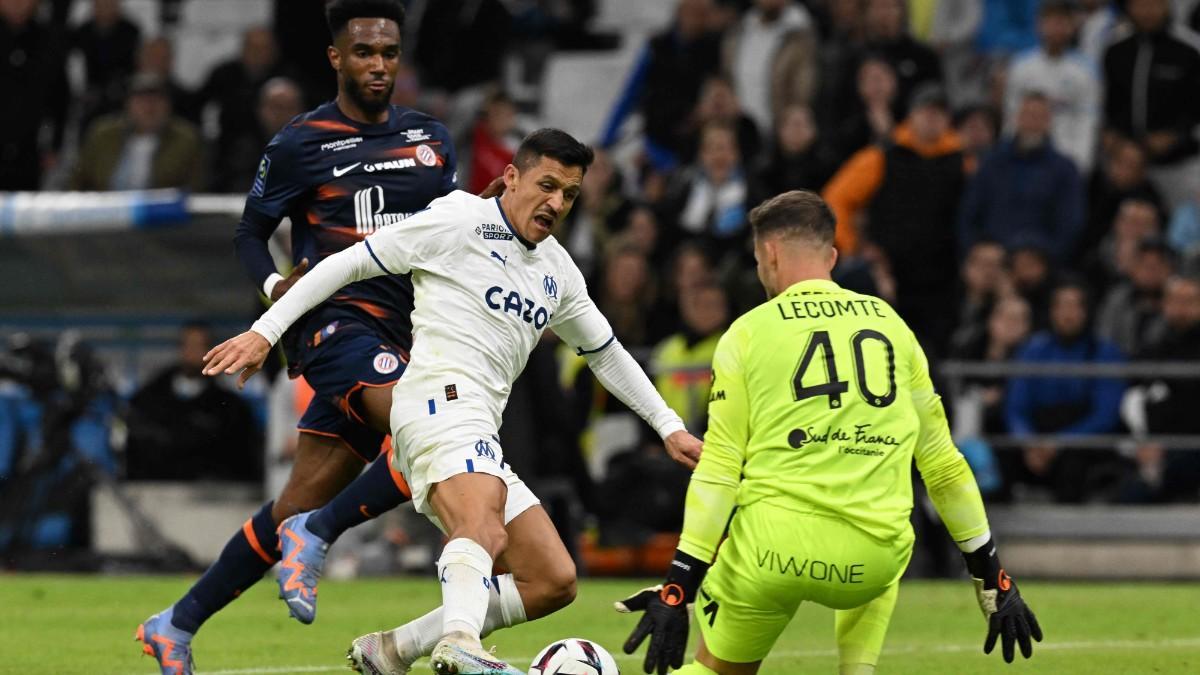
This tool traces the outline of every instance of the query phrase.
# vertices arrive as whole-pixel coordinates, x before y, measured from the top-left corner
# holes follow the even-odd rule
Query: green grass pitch
[[[897,609],[877,672],[927,675],[1005,673],[1087,674],[1200,673],[1200,584],[1120,584],[1022,582],[1022,590],[1037,613],[1046,632],[1046,642],[1036,646],[1034,659],[1006,666],[997,653],[982,655],[983,622],[968,582],[913,582],[903,583]],[[131,637],[139,621],[173,601],[192,581],[181,577],[133,577],[0,575],[0,674],[157,674],[151,658],[143,656]],[[323,583],[317,623],[305,627],[288,618],[270,580],[259,584],[205,626],[195,643],[198,672],[234,675],[343,672],[343,654],[350,640],[359,634],[399,624],[435,606],[440,593],[432,577]],[[560,637],[579,636],[598,641],[616,654],[625,674],[640,673],[639,661],[618,651],[634,620],[611,610],[612,600],[640,587],[636,580],[584,580],[575,604],[552,617],[495,634],[485,643],[498,645],[498,653],[523,668],[542,646]],[[816,605],[802,607],[760,672],[767,674],[836,673],[831,612]]]

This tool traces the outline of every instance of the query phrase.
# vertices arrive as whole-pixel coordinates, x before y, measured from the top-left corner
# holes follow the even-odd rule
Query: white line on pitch
[[[1041,651],[1061,651],[1102,649],[1137,649],[1150,647],[1173,648],[1200,647],[1200,637],[1153,640],[1075,641],[1041,643],[1035,644],[1035,653]],[[346,672],[346,666],[311,666],[267,667],[210,671],[198,671],[203,675],[264,675],[294,673],[321,673]],[[973,645],[912,645],[885,647],[882,654],[929,653],[956,653],[982,651],[982,643]],[[814,649],[810,650],[780,650],[772,652],[772,657],[813,657],[836,656],[836,649]],[[643,658],[641,654],[629,655],[619,653],[614,655],[619,661],[639,661]],[[514,657],[515,662],[530,661],[532,656]]]

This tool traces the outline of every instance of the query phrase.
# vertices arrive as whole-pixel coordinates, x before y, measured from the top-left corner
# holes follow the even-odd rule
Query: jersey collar
[[[506,226],[517,240],[529,251],[534,251],[537,245],[529,241],[519,234],[510,222],[501,205],[499,196],[493,198],[493,199],[503,221]]]
[[[808,279],[796,283],[788,287],[781,295],[796,292],[830,291],[841,290],[841,287],[835,282],[831,280],[821,279]]]

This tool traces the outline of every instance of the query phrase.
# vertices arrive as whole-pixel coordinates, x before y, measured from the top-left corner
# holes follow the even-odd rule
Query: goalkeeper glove
[[[1032,638],[1040,642],[1044,636],[1035,616],[1023,600],[1015,583],[1000,565],[993,541],[989,538],[988,542],[973,552],[963,554],[976,588],[976,595],[988,625],[988,630],[983,650],[985,654],[991,654],[998,638],[1002,638],[1002,650],[1005,661],[1011,663],[1014,658],[1014,643],[1019,644],[1023,657],[1030,658],[1032,654]]]
[[[693,602],[698,588],[709,565],[687,554],[677,550],[664,583],[641,590],[629,597],[614,604],[617,611],[624,613],[643,611],[643,616],[623,646],[626,654],[634,654],[648,635],[650,640],[643,665],[644,672],[665,675],[669,668],[681,669],[688,639],[689,621],[687,607]]]

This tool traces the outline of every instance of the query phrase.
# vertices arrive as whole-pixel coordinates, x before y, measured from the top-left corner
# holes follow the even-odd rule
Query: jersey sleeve
[[[417,269],[424,269],[448,257],[461,247],[461,236],[464,222],[468,222],[471,216],[461,194],[451,194],[435,200],[425,209],[392,226],[378,230],[364,240],[367,250],[377,266],[386,274],[405,274]]]
[[[920,425],[915,454],[916,464],[936,509],[954,540],[959,543],[966,542],[990,531],[980,492],[971,469],[953,442],[941,400],[934,388],[930,377],[928,361],[916,338],[910,333],[910,392]]]
[[[438,129],[444,151],[444,158],[441,194],[447,195],[454,191],[459,189],[457,173],[457,152],[451,134],[444,126],[438,125]]]
[[[577,354],[585,356],[599,352],[611,344],[615,338],[611,325],[592,300],[587,291],[586,283],[578,269],[572,266],[565,284],[562,300],[549,325],[562,340],[576,350]]]
[[[708,412],[709,422],[702,455],[689,484],[679,550],[703,561],[712,562],[735,503],[749,438],[749,403],[744,368],[744,339],[735,327],[727,332],[720,340],[713,358],[713,381]]]
[[[310,186],[303,172],[303,165],[296,142],[294,127],[288,126],[278,133],[268,144],[261,159],[247,199],[246,208],[279,220],[287,215],[295,200],[307,192]]]

